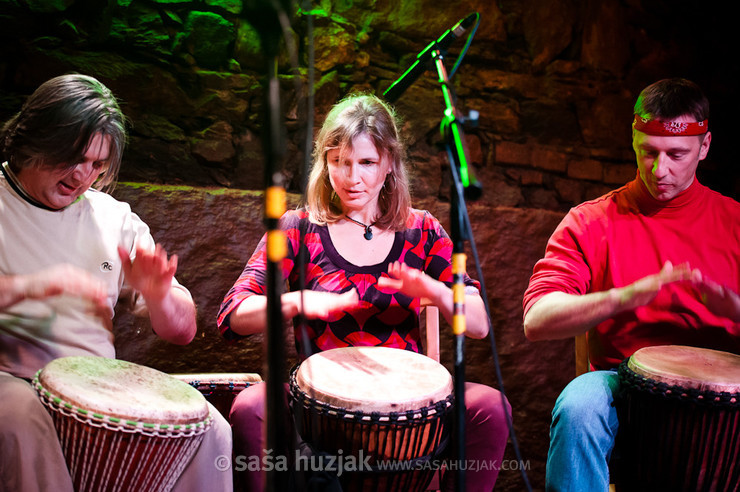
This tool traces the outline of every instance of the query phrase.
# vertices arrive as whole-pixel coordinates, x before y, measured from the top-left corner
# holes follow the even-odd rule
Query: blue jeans
[[[581,375],[569,383],[557,399],[552,413],[553,417],[550,432],[550,445],[547,462],[546,479],[546,491],[600,492],[609,490],[609,472],[608,463],[613,449],[618,428],[617,410],[613,405],[614,395],[618,390],[619,382],[616,370],[594,371]]]

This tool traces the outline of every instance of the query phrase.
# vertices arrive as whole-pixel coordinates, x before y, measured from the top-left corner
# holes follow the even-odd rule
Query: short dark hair
[[[709,101],[698,85],[691,81],[681,78],[670,78],[661,80],[650,85],[641,92],[634,106],[634,114],[646,118],[664,120],[671,120],[684,115],[691,115],[699,122],[709,119]]]
[[[111,91],[94,77],[78,74],[68,74],[53,78],[45,82],[29,96],[19,112],[4,125],[0,137],[0,150],[12,169],[17,172],[26,167],[43,165],[53,167],[75,164],[82,159],[93,137],[99,133],[109,137],[111,148],[106,170],[95,185],[104,189],[112,188],[116,181],[126,139],[126,119]]]

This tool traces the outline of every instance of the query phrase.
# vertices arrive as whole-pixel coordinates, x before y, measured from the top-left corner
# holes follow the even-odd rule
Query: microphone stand
[[[275,172],[276,164],[282,162],[284,151],[280,109],[279,86],[277,75],[277,57],[270,57],[268,64],[268,76],[266,83],[269,116],[265,141],[271,142],[266,151],[266,166],[265,219],[267,227],[267,329],[266,333],[268,374],[267,378],[267,411],[265,417],[266,450],[275,450],[275,457],[289,456],[290,442],[285,430],[289,417],[286,401],[283,379],[285,363],[283,330],[284,322],[282,312],[281,296],[283,291],[282,261],[287,254],[287,240],[285,234],[279,228],[279,220],[286,209],[286,195],[280,174]],[[289,489],[287,473],[280,473],[273,468],[266,474],[266,491],[284,491]]]
[[[465,292],[464,275],[466,271],[466,256],[464,252],[464,243],[469,237],[464,218],[464,185],[469,184],[470,178],[468,172],[462,124],[458,117],[447,71],[443,63],[443,52],[437,48],[433,53],[434,62],[441,85],[445,103],[445,110],[440,129],[451,161],[452,183],[451,206],[450,212],[451,222],[450,236],[453,243],[452,265],[453,281],[453,319],[452,325],[454,337],[454,385],[455,405],[453,429],[458,433],[453,443],[457,465],[455,484],[455,490],[462,492],[466,490],[465,469],[465,371],[464,348],[466,327],[465,308]]]
[[[267,231],[266,257],[267,297],[266,315],[267,319],[266,336],[267,369],[266,386],[266,410],[264,428],[266,439],[266,449],[273,453],[271,458],[289,457],[289,452],[292,448],[290,437],[286,431],[290,416],[283,379],[285,371],[285,354],[283,332],[284,322],[282,312],[281,296],[283,291],[282,261],[287,253],[287,238],[279,228],[279,220],[286,210],[286,194],[280,172],[285,155],[285,137],[281,111],[277,61],[282,30],[278,18],[279,2],[284,0],[245,0],[242,14],[254,16],[251,23],[259,34],[266,63],[266,77],[263,83],[263,88],[266,113],[263,126],[263,141],[265,161],[265,197],[264,218]],[[265,491],[290,491],[290,472],[279,472],[274,465],[266,472]]]

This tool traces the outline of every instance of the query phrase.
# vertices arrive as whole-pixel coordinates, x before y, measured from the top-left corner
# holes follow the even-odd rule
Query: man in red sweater
[[[640,348],[653,345],[676,344],[718,349],[740,354],[740,204],[701,185],[694,174],[700,161],[706,157],[712,138],[708,129],[709,103],[699,87],[684,79],[665,79],[644,88],[634,107],[633,142],[638,167],[637,178],[623,187],[571,209],[550,238],[544,258],[537,262],[524,298],[524,331],[530,341],[567,338],[588,332],[589,357],[592,371],[575,379],[562,392],[554,407],[546,478],[548,490],[603,491],[609,488],[608,464],[618,427],[617,413],[611,402],[619,384],[615,366]]]

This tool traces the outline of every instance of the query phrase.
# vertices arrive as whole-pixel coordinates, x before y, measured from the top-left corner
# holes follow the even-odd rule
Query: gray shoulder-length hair
[[[73,165],[81,161],[95,135],[101,134],[110,138],[110,154],[105,171],[96,183],[97,188],[109,191],[115,185],[127,136],[126,129],[127,121],[111,91],[94,77],[78,74],[67,74],[50,79],[41,85],[26,101],[19,112],[4,124],[0,138],[0,150],[14,172],[30,166],[45,166],[56,167]]]
[[[359,136],[365,134],[372,140],[380,156],[390,162],[390,172],[387,176],[379,197],[380,216],[376,218],[375,225],[393,230],[400,230],[405,228],[411,204],[409,185],[405,164],[405,148],[399,136],[398,123],[394,110],[385,102],[373,95],[355,94],[347,97],[335,105],[328,114],[317,136],[313,152],[313,163],[307,187],[307,201],[311,219],[320,224],[335,222],[343,215],[340,202],[330,183],[326,156],[329,149],[338,148],[344,153],[350,148],[354,139]]]

